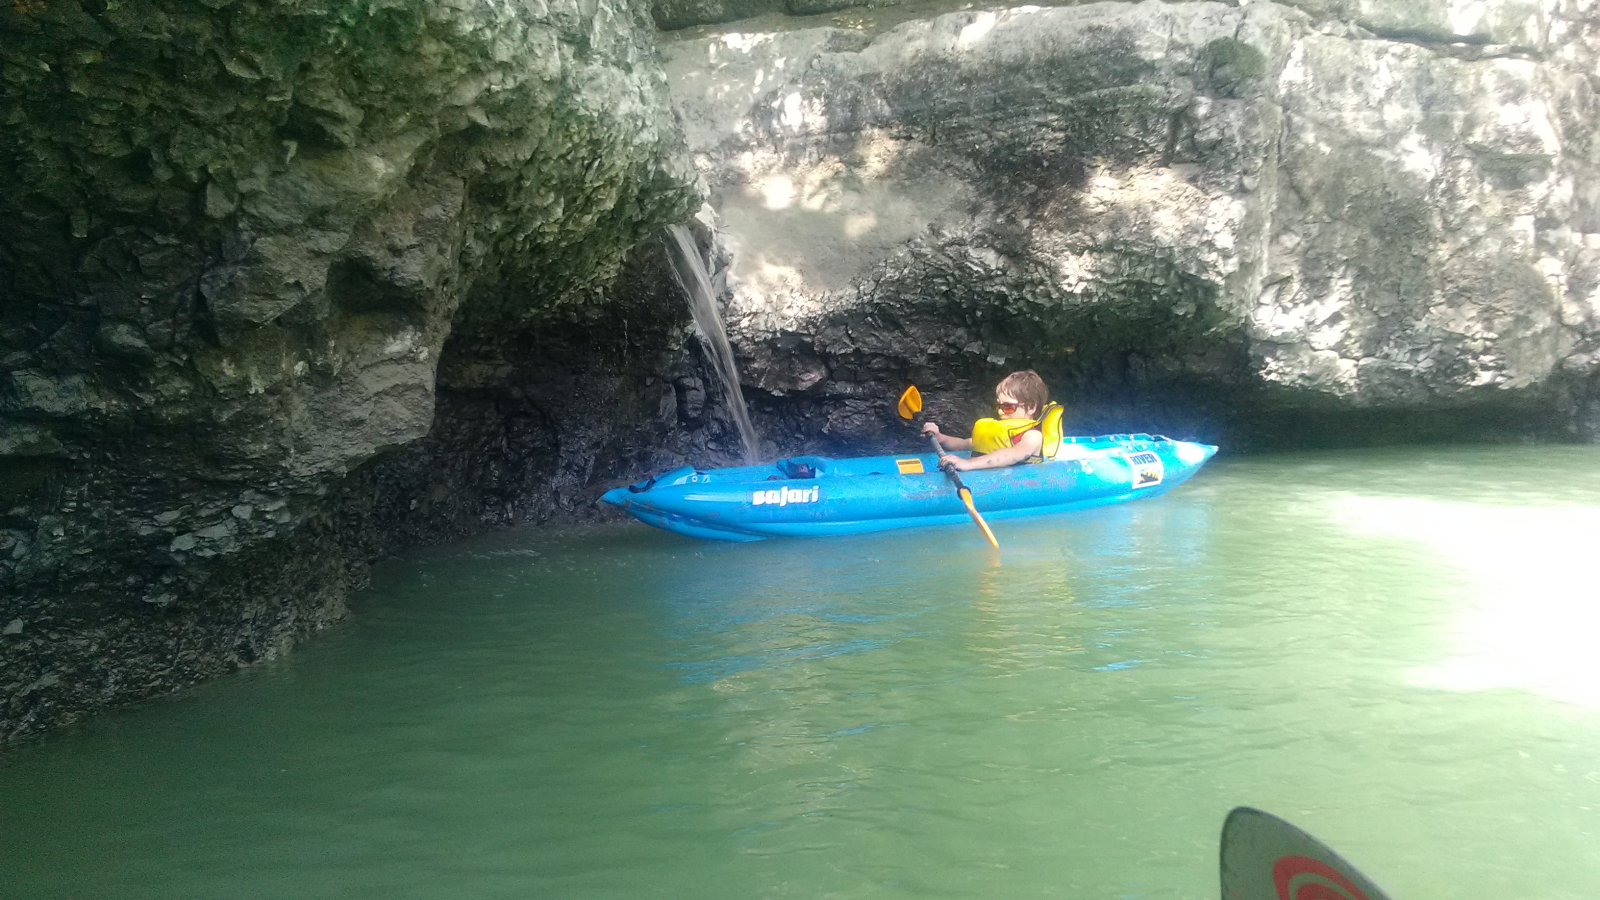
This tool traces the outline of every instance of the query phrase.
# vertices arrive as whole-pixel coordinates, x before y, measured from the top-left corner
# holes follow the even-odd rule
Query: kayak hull
[[[605,494],[601,501],[621,508],[647,524],[697,538],[727,541],[749,541],[769,538],[852,534],[906,528],[962,524],[971,520],[946,475],[937,469],[937,457],[930,453],[856,458],[792,457],[772,464],[711,470],[683,467]],[[979,510],[987,520],[1050,515],[1158,496],[1187,480],[1217,452],[1214,446],[1141,434],[1067,438],[1055,460],[1044,463],[961,473]]]

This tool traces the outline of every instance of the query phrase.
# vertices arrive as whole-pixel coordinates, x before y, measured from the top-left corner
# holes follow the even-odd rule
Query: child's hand
[[[939,462],[939,468],[948,470],[963,471],[971,468],[971,461],[963,458],[950,455],[941,455]]]
[[[940,436],[941,434],[939,427],[936,423],[930,421],[923,424],[922,433],[925,436],[929,435]]]

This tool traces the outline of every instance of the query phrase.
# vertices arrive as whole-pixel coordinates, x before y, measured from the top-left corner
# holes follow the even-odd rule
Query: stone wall
[[[1393,7],[1303,11],[1275,4],[1145,3],[965,11],[891,27],[738,31],[672,41],[664,51],[688,139],[720,215],[734,333],[755,386],[808,399],[819,430],[844,445],[884,435],[896,386],[913,379],[973,410],[999,375],[1016,366],[1038,367],[1072,407],[1078,430],[1172,430],[1240,444],[1407,437],[1578,436],[1594,429],[1595,293],[1593,4],[1551,4],[1533,25],[1490,3],[1472,20],[1440,18],[1430,6],[1403,20]],[[1472,30],[1466,38],[1441,32],[1440,22]]]

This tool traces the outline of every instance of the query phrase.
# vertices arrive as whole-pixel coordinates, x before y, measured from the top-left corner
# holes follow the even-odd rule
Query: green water
[[[1256,804],[1320,835],[1398,897],[1495,899],[1600,897],[1600,580],[1600,448],[1458,448],[1221,460],[1168,497],[1046,521],[997,523],[998,556],[967,528],[743,545],[703,544],[630,524],[569,534],[507,532],[383,565],[350,623],[286,660],[104,718],[0,758],[0,898],[1216,898],[1217,833],[1229,807]]]

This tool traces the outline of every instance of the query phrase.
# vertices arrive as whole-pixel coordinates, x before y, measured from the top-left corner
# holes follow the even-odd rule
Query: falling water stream
[[[680,224],[668,227],[672,240],[669,246],[669,258],[676,280],[686,293],[693,318],[708,349],[712,364],[740,433],[744,449],[744,462],[755,463],[759,456],[759,440],[750,417],[741,388],[733,354],[715,300],[709,274],[689,230]]]

